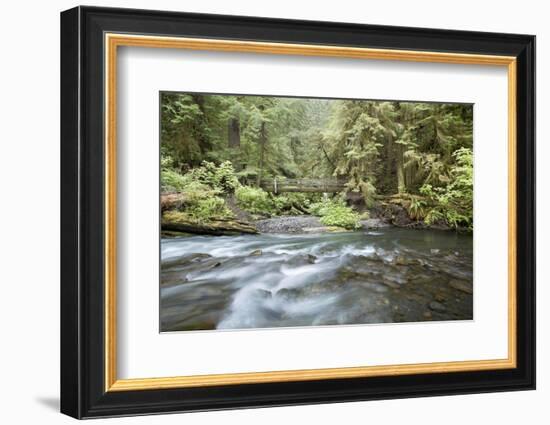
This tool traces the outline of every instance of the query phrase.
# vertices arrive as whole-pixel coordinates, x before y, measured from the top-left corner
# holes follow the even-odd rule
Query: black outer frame
[[[397,27],[154,11],[88,7],[82,6],[61,12],[61,412],[76,418],[83,418],[284,405],[288,405],[535,389],[535,36]],[[517,369],[430,374],[237,385],[196,388],[115,392],[104,392],[104,144],[104,52],[103,37],[105,32],[110,32],[342,46],[517,56]]]

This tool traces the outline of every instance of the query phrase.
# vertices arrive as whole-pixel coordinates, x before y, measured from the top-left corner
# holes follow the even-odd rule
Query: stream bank
[[[185,194],[178,193],[173,194],[165,194],[161,197],[162,221],[161,225],[164,236],[168,237],[189,234],[231,235],[265,233],[283,233],[292,234],[342,232],[349,231],[339,227],[323,225],[317,216],[304,214],[296,215],[281,215],[270,217],[266,215],[253,214],[239,207],[233,196],[229,196],[224,200],[231,213],[231,217],[215,217],[202,221],[192,220],[186,214],[182,214],[186,200]],[[369,208],[365,207],[363,198],[349,197],[347,203],[355,211],[368,217],[359,221],[359,229],[378,229],[392,226],[402,228],[422,229],[451,230],[449,226],[441,221],[430,224],[412,217],[407,208],[407,201],[397,196],[391,196],[379,201]],[[458,232],[467,233],[467,229],[458,228]]]

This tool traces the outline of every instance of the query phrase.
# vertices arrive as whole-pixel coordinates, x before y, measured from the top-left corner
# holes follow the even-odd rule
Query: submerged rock
[[[286,265],[294,267],[302,266],[310,264],[315,264],[317,258],[315,255],[309,254],[295,254],[286,260],[285,263]]]
[[[262,255],[262,251],[261,249],[257,249],[253,251],[248,255],[251,256],[260,256]]]
[[[194,253],[186,255],[179,257],[177,257],[162,261],[162,265],[163,269],[166,269],[174,266],[183,265],[199,262],[203,261],[203,260],[212,258],[212,255],[205,253]]]
[[[435,300],[439,302],[443,302],[447,300],[447,298],[444,294],[440,293],[437,293],[435,296]]]
[[[271,298],[272,296],[272,295],[271,291],[263,289],[256,289],[256,294],[261,298]]]
[[[175,231],[165,230],[161,230],[161,237],[164,238],[176,238],[187,237],[192,236],[192,234],[185,232]]]
[[[282,288],[277,291],[275,295],[282,298],[289,300],[293,300],[297,299],[300,295],[300,291],[296,289],[284,288]]]
[[[391,288],[393,288],[395,289],[400,287],[401,285],[398,283],[390,279],[387,279],[384,275],[382,282],[385,285]]]
[[[310,264],[314,264],[316,262],[317,258],[316,256],[311,254],[307,254],[307,259]]]
[[[393,263],[397,265],[408,265],[413,264],[416,262],[414,260],[406,258],[406,257],[402,255],[399,255],[394,258]]]
[[[473,294],[473,286],[471,282],[464,281],[462,280],[454,279],[449,282],[449,286],[462,292],[469,294]]]
[[[439,302],[435,301],[433,301],[429,303],[429,308],[434,311],[439,312],[445,312],[447,309],[444,305]]]
[[[162,272],[161,286],[183,283],[190,281],[200,274],[221,266],[225,259],[215,258],[208,254],[197,253],[174,259],[161,263],[161,274]]]

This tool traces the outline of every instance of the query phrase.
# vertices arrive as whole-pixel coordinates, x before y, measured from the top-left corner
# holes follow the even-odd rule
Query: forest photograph
[[[424,322],[473,319],[473,104],[386,100],[337,99],[168,92],[160,92],[160,332]]]

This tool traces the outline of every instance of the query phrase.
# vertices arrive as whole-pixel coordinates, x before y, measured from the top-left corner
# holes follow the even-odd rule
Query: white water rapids
[[[162,331],[253,328],[394,322],[401,321],[472,319],[472,295],[452,286],[452,280],[472,285],[472,237],[450,232],[388,228],[382,230],[308,235],[275,235],[271,234],[215,237],[195,236],[161,240],[161,327]],[[442,308],[430,309],[430,303],[437,299]]]

